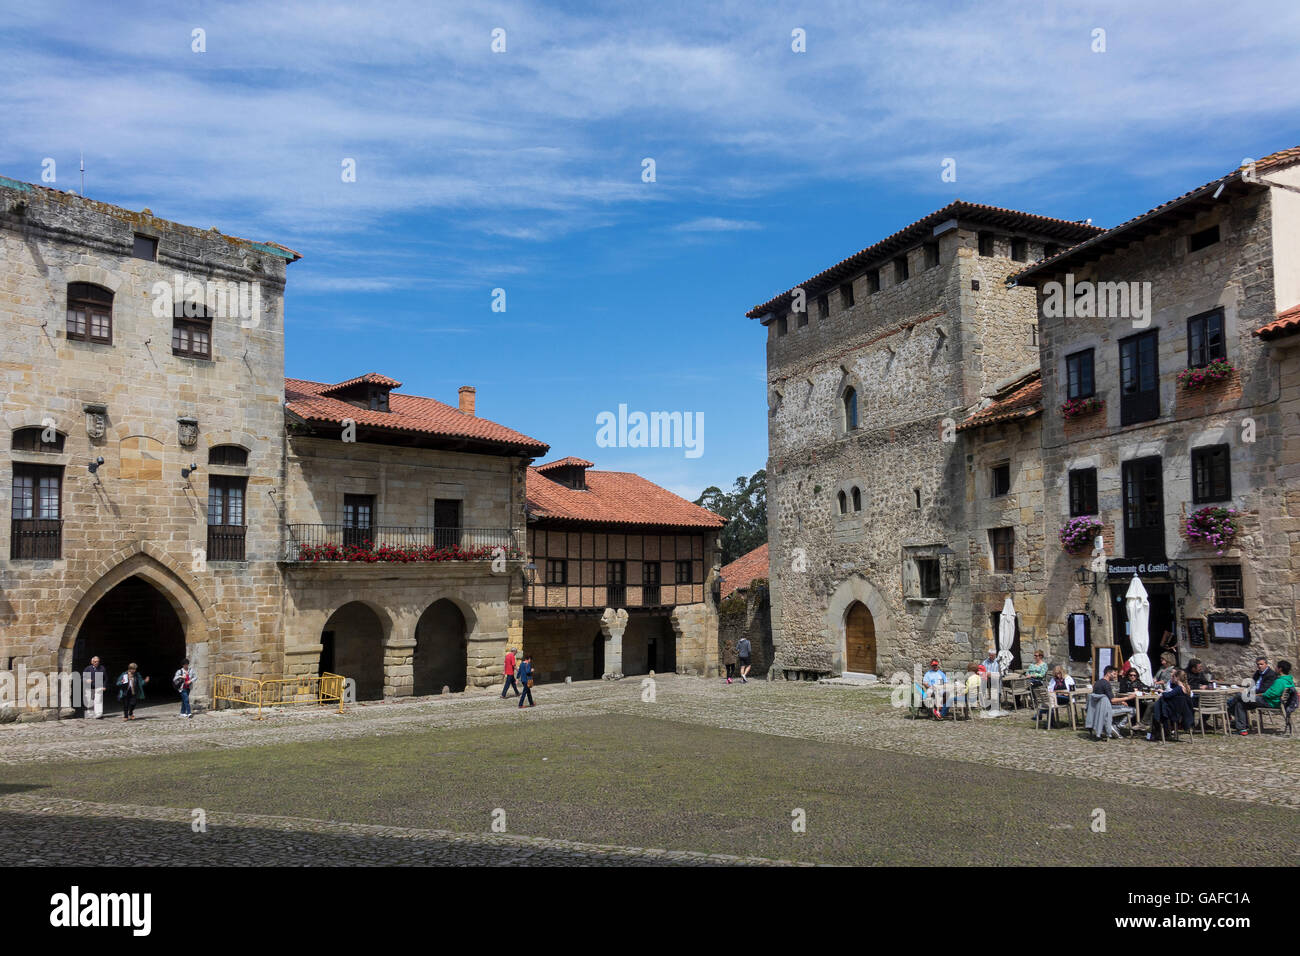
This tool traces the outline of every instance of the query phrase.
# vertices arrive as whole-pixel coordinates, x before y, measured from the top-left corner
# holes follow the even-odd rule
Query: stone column
[[[413,659],[416,643],[414,639],[399,641],[391,641],[384,646],[383,671],[383,694],[385,698],[405,696],[411,696],[413,692]]]
[[[605,649],[605,672],[603,678],[609,680],[617,680],[622,678],[622,640],[628,621],[628,612],[623,609],[606,608],[600,620],[601,631],[607,642]]]

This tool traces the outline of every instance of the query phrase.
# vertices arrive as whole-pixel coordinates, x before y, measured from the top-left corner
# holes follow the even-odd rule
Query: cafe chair
[[[1196,721],[1193,726],[1193,733],[1198,723],[1203,737],[1206,733],[1205,724],[1208,719],[1220,718],[1222,722],[1223,733],[1228,734],[1230,717],[1227,707],[1227,697],[1221,693],[1211,695],[1198,695],[1199,701],[1199,706],[1195,711]]]
[[[1264,734],[1264,716],[1279,718],[1282,726],[1279,732],[1288,737],[1293,735],[1293,714],[1297,707],[1297,692],[1296,688],[1289,688],[1279,703],[1279,706],[1273,707],[1266,706],[1261,701],[1254,711],[1259,733]]]
[[[1036,730],[1046,715],[1046,728],[1051,729],[1057,711],[1061,708],[1070,706],[1057,702],[1055,693],[1049,692],[1044,685],[1029,687],[1030,693],[1031,705],[1034,711]]]

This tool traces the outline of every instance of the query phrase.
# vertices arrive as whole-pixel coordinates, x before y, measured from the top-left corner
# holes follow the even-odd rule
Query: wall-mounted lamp
[[[193,463],[187,468],[183,467],[181,470],[182,477],[188,481],[190,475],[199,469],[198,463]]]
[[[535,574],[537,567],[534,562],[530,561],[521,568],[522,585],[526,588],[535,582]]]
[[[104,464],[104,459],[102,456],[96,458],[93,462],[89,463],[88,468],[90,474],[95,475],[100,467]]]

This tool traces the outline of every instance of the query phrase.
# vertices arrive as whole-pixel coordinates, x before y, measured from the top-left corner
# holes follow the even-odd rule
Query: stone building
[[[968,592],[972,607],[971,638],[973,657],[980,658],[997,644],[998,618],[1009,595],[1017,616],[1011,652],[1013,669],[1032,661],[1033,650],[1041,649],[1050,656],[1047,625],[1048,601],[1044,563],[1044,533],[1041,443],[1042,379],[1037,367],[996,384],[991,393],[956,427],[965,464],[965,525],[968,536],[960,556],[968,571]]]
[[[956,200],[748,312],[768,329],[769,431],[768,483],[771,608],[776,674],[908,672],[923,657],[966,660],[981,656],[988,638],[993,579],[971,588],[972,568],[993,567],[995,547],[982,523],[1008,504],[996,502],[972,520],[966,504],[971,475],[958,426],[972,409],[1037,363],[1036,303],[1029,290],[1008,285],[1005,280],[1031,260],[1053,255],[1101,232],[1088,225]],[[1041,626],[1037,609],[1024,629]]]
[[[1153,662],[1164,631],[1177,635],[1181,664],[1194,655],[1228,677],[1249,674],[1256,653],[1297,659],[1297,583],[1300,577],[1300,492],[1297,487],[1296,308],[1300,303],[1300,148],[1278,153],[1226,175],[1018,273],[1016,283],[1037,288],[1042,367],[1042,447],[1045,532],[1044,573],[1052,604],[1046,619],[1053,649],[1064,655],[1077,628],[1092,644],[1117,644],[1126,658],[1131,651],[1122,598],[1136,571],[1150,596]],[[1188,535],[1188,520],[1207,509],[1235,509],[1240,530],[1223,548]],[[1054,538],[1070,518],[1095,518],[1100,546],[1068,554]]]
[[[608,678],[656,672],[711,675],[718,673],[718,622],[712,587],[719,562],[722,518],[634,474],[595,470],[591,462],[570,456],[527,470],[527,549],[530,559],[524,608],[523,647],[533,654],[538,681]]]
[[[290,249],[182,225],[47,188],[0,178],[0,360],[4,382],[0,493],[11,519],[0,535],[0,669],[35,674],[80,669],[92,652],[100,655],[113,678],[133,660],[151,677],[152,696],[171,695],[170,675],[187,654],[206,675],[221,669],[260,675],[279,668],[281,607],[279,503],[283,485],[283,294],[287,265],[300,257]]]
[[[287,430],[284,511],[286,550],[282,564],[285,590],[284,659],[287,674],[340,673],[355,680],[357,699],[430,694],[500,683],[506,644],[522,639],[525,472],[530,461],[548,450],[544,443],[475,415],[476,389],[462,386],[457,406],[396,391],[402,383],[372,372],[334,385],[289,378],[285,384]]]
[[[751,676],[766,675],[773,660],[773,650],[769,590],[767,579],[769,571],[769,545],[765,543],[726,565],[720,570],[719,611],[719,652],[725,662],[728,656],[735,654],[738,641],[743,637],[750,639]]]

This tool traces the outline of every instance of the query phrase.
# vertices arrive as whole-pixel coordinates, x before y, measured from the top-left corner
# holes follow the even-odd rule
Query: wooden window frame
[[[1242,569],[1240,565],[1211,565],[1212,584],[1214,591],[1214,606],[1222,608],[1245,608]]]
[[[45,429],[39,426],[14,429],[11,438],[11,450],[42,454],[58,454],[64,452],[66,435],[56,430],[56,438],[54,442],[45,443],[42,439]]]
[[[977,244],[977,252],[980,257],[992,257],[996,255],[996,234],[991,232],[985,231],[978,233]]]
[[[93,283],[76,282],[67,284],[67,304],[65,322],[65,337],[69,340],[111,345],[113,341],[113,305],[116,297],[113,291]],[[79,331],[73,327],[71,315],[78,306],[84,313],[84,328]],[[93,332],[96,315],[104,320],[104,330],[101,335]],[[90,294],[90,290],[99,290],[105,295],[97,297]]]
[[[209,316],[175,316],[173,320],[171,345],[174,356],[203,360],[212,360],[213,323]],[[206,337],[206,349],[200,349],[193,344],[197,333]],[[185,335],[184,344],[178,344],[178,334]]]
[[[1187,321],[1187,360],[1189,368],[1203,368],[1218,358],[1226,358],[1226,341],[1224,312],[1221,307],[1189,317]],[[1212,329],[1217,324],[1217,344],[1211,341]]]
[[[240,467],[247,466],[248,462],[249,452],[241,446],[232,444],[223,444],[210,447],[208,454],[208,465],[214,465]]]
[[[1121,425],[1126,425],[1155,420],[1160,417],[1160,379],[1158,330],[1149,330],[1119,340]],[[1150,342],[1150,354],[1152,387],[1148,389],[1141,388],[1143,376],[1143,351],[1145,342]],[[1126,390],[1130,377],[1138,387],[1131,391]],[[1129,350],[1133,351],[1131,361],[1125,355]]]
[[[1098,515],[1097,469],[1093,468],[1071,469],[1068,474],[1068,489],[1070,517]]]
[[[917,577],[920,597],[924,599],[936,599],[942,597],[942,584],[941,563],[938,558],[928,557],[914,558],[917,571]]]
[[[990,482],[991,498],[1001,498],[1010,495],[1012,482],[1011,469],[1011,464],[1008,460],[992,464],[990,471]],[[1005,484],[1000,491],[1000,479],[1005,473]]]
[[[64,512],[62,502],[64,466],[14,462],[11,483],[11,560],[57,560],[62,558],[62,527]],[[55,493],[52,500],[54,515],[47,514],[46,507],[51,501],[44,492],[43,482],[50,477],[55,480]],[[25,479],[30,482],[29,494],[19,494],[19,479]],[[30,514],[18,513],[30,510]],[[30,508],[20,507],[26,503]]]
[[[1015,565],[1014,555],[1015,543],[1015,536],[1014,527],[989,528],[988,533],[992,557],[992,572],[1001,574],[1014,573]]]
[[[209,475],[208,481],[207,530],[207,552],[206,557],[209,562],[220,561],[246,561],[247,491],[248,480],[245,476]],[[238,521],[230,521],[235,510],[230,504],[238,498]],[[218,505],[219,510],[213,508]]]
[[[568,582],[567,570],[568,563],[567,559],[558,559],[546,558],[546,586],[567,586]]]
[[[157,237],[139,233],[133,233],[132,257],[146,261],[156,262],[159,241]],[[140,255],[141,241],[148,244],[149,255]]]
[[[688,560],[675,560],[675,585],[691,585],[695,583],[693,574],[694,566],[694,561]]]
[[[1066,355],[1066,393],[1068,399],[1079,399],[1091,397],[1096,394],[1095,371],[1095,349],[1089,348]],[[1086,359],[1086,389],[1084,385],[1084,373]]]
[[[1231,449],[1228,443],[1195,447],[1191,451],[1192,502],[1196,504],[1230,501],[1232,497],[1231,482]],[[1221,474],[1214,474],[1216,463],[1215,459],[1221,459]]]
[[[1121,488],[1123,508],[1124,558],[1155,560],[1164,558],[1167,549],[1164,519],[1163,460],[1161,456],[1146,456],[1124,461],[1121,466]],[[1147,481],[1153,468],[1156,478],[1156,501],[1153,507],[1148,507],[1145,501],[1143,482]],[[1143,520],[1153,514],[1157,521]]]

